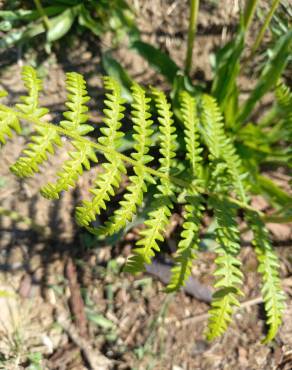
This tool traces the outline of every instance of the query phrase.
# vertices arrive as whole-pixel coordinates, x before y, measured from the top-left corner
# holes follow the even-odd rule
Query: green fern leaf
[[[94,188],[90,190],[94,197],[90,200],[84,200],[82,206],[76,207],[76,219],[79,225],[88,227],[90,223],[96,219],[96,215],[100,214],[101,210],[106,208],[105,202],[109,200],[111,195],[112,197],[115,192],[114,188],[118,188],[120,184],[122,175],[126,173],[126,169],[121,159],[109,153],[105,153],[105,156],[108,161],[102,165],[103,169],[103,173],[97,177],[94,184]],[[122,112],[125,110],[123,105],[124,101],[121,96],[121,89],[118,83],[113,79],[109,77],[105,77],[104,81],[106,89],[111,91],[111,93],[107,93],[105,103],[106,107],[104,110],[105,117],[104,122],[107,126],[100,129],[103,134],[98,140],[102,145],[111,149],[117,149],[118,141],[124,134],[119,130],[121,127],[121,120],[124,116]]]
[[[219,197],[210,197],[210,204],[214,210],[217,224],[216,231],[218,246],[216,250],[218,256],[215,261],[217,268],[214,274],[217,278],[215,285],[218,289],[213,296],[212,306],[209,312],[209,319],[207,337],[208,340],[212,340],[225,332],[232,318],[233,306],[240,306],[237,295],[243,295],[239,287],[242,283],[243,275],[240,269],[241,263],[236,257],[240,251],[239,234],[235,219],[236,217],[236,207],[225,199],[219,199]]]
[[[10,167],[11,171],[20,177],[28,177],[39,171],[39,166],[48,159],[48,154],[54,154],[54,145],[61,146],[61,140],[59,135],[53,127],[49,128],[36,124],[35,130],[37,134],[32,137],[31,141],[23,151],[23,155],[19,158],[15,164]],[[16,107],[22,112],[40,120],[49,110],[39,106],[39,94],[42,89],[42,81],[38,78],[35,70],[31,67],[25,66],[22,71],[22,77],[25,86],[28,91],[28,95],[21,98],[22,103],[16,104]]]
[[[69,152],[70,159],[64,162],[62,169],[57,173],[58,177],[56,183],[49,183],[41,188],[41,194],[48,199],[58,199],[60,192],[68,190],[70,187],[74,187],[79,177],[83,173],[83,169],[90,170],[90,160],[97,163],[97,158],[94,149],[85,143],[74,140],[71,144],[74,146],[75,150]],[[87,93],[86,83],[82,75],[74,72],[66,74],[66,88],[68,92],[66,105],[70,110],[63,113],[66,120],[61,120],[60,124],[63,128],[70,132],[76,133],[82,136],[90,132],[94,129],[91,125],[86,124],[89,117],[86,113],[89,110],[86,104],[89,100]]]
[[[240,175],[240,162],[238,157],[229,138],[227,138],[224,131],[223,120],[216,101],[208,95],[202,96],[202,120],[205,130],[205,140],[209,149],[211,165],[210,167],[211,177],[210,187],[212,192],[217,195],[210,196],[209,203],[214,212],[216,221],[216,238],[218,245],[216,251],[218,255],[215,261],[217,267],[214,275],[218,278],[214,287],[219,289],[214,294],[211,308],[209,311],[209,321],[208,326],[207,339],[211,340],[219,336],[226,331],[228,325],[232,319],[233,307],[240,305],[237,296],[243,294],[239,287],[242,283],[243,276],[240,270],[241,263],[236,257],[240,251],[239,237],[239,233],[236,221],[236,207],[228,201],[226,197],[232,188],[236,190],[240,197],[246,199],[244,190]]]
[[[245,193],[243,179],[247,176],[243,173],[241,161],[230,138],[226,134],[224,128],[223,118],[221,114],[219,106],[214,98],[205,94],[202,98],[202,111],[203,135],[211,155],[210,159],[215,158],[223,160],[227,164],[228,170],[232,178],[231,184],[232,184],[241,201],[247,203],[247,198]]]
[[[283,312],[285,307],[284,303],[285,297],[284,293],[281,288],[279,273],[279,262],[277,256],[270,243],[267,229],[262,221],[256,213],[250,213],[246,215],[254,234],[253,243],[259,264],[258,270],[262,277],[263,283],[261,291],[262,292],[269,329],[265,339],[264,343],[270,342],[275,336],[282,321]]]
[[[26,114],[31,115],[37,118],[41,118],[48,113],[48,109],[39,106],[39,92],[43,90],[42,82],[37,76],[35,69],[29,66],[24,66],[22,70],[22,78],[24,85],[28,92],[28,96],[21,96],[20,99],[23,102],[15,105],[22,112]]]
[[[145,270],[145,264],[150,264],[151,260],[155,253],[160,251],[158,241],[162,242],[164,238],[163,234],[168,223],[171,215],[172,201],[171,203],[170,197],[165,197],[161,195],[161,197],[156,199],[153,205],[154,210],[148,213],[148,219],[144,222],[146,228],[142,230],[139,234],[142,238],[136,244],[137,248],[133,250],[134,255],[129,258],[125,267],[124,271],[134,274]]]
[[[199,125],[199,120],[197,110],[196,99],[190,95],[186,92],[181,93],[181,111],[183,120],[184,128],[184,137],[186,145],[186,157],[190,164],[192,175],[197,179],[201,178],[202,174],[202,164],[201,166],[202,159],[201,154],[203,149],[200,147],[199,138],[199,133],[198,129]]]
[[[182,226],[183,230],[181,234],[181,239],[178,245],[177,255],[175,259],[175,265],[172,269],[172,273],[170,281],[166,289],[169,292],[178,290],[182,286],[184,285],[191,273],[192,263],[195,258],[195,252],[198,248],[199,240],[199,232],[201,219],[204,208],[202,204],[201,196],[192,190],[190,195],[187,198],[188,203],[186,204],[185,209],[184,222]],[[181,94],[181,110],[183,119],[186,148],[186,159],[189,161],[191,170],[192,182],[194,186],[198,183],[202,175],[202,168],[201,164],[202,160],[201,154],[202,150],[199,144],[198,126],[199,124],[196,105],[196,99],[188,94],[186,91]]]
[[[132,88],[133,103],[132,106],[132,118],[134,125],[133,127],[135,132],[133,136],[135,141],[134,148],[134,152],[130,155],[138,162],[133,168],[135,175],[129,177],[130,184],[127,188],[127,192],[124,196],[123,200],[119,203],[119,207],[114,214],[105,225],[102,231],[106,234],[112,235],[122,229],[127,223],[127,222],[132,220],[138,206],[141,206],[143,199],[143,195],[147,190],[147,186],[146,181],[153,183],[154,181],[152,177],[147,173],[142,165],[149,163],[153,159],[148,154],[151,144],[151,140],[150,138],[153,133],[151,126],[153,122],[150,118],[149,107],[150,98],[146,98],[145,91],[136,83]]]
[[[125,271],[133,273],[142,272],[145,268],[144,264],[150,264],[155,251],[159,251],[158,241],[164,241],[164,232],[169,220],[173,206],[172,198],[174,194],[171,182],[168,178],[162,178],[157,188],[159,192],[154,195],[155,200],[153,210],[148,213],[148,218],[145,222],[146,228],[140,232],[141,239],[136,243],[137,247],[133,251],[134,255],[129,258],[125,267]],[[157,108],[160,134],[160,153],[162,157],[159,160],[160,164],[160,170],[169,176],[171,169],[175,152],[177,146],[174,122],[172,118],[172,114],[171,107],[164,94],[156,89],[152,89],[153,94],[156,107]]]
[[[63,165],[62,170],[57,173],[58,178],[55,184],[49,183],[41,188],[41,193],[45,198],[50,199],[59,199],[59,194],[63,191],[67,191],[70,187],[74,187],[78,178],[82,175],[84,167],[87,170],[90,170],[90,161],[97,162],[96,154],[92,147],[84,143],[75,141],[71,143],[73,144],[76,150],[68,152],[71,159],[66,161]]]
[[[178,245],[177,255],[175,259],[175,265],[171,271],[171,279],[165,291],[170,292],[177,291],[180,287],[184,286],[188,278],[191,274],[192,264],[196,256],[194,251],[198,249],[199,239],[199,232],[201,219],[204,208],[202,204],[201,205],[202,200],[200,196],[187,197],[189,202],[185,207],[184,222],[182,226],[183,230],[180,236],[181,239]]]
[[[38,135],[33,136],[31,140],[32,140],[22,152],[26,156],[21,156],[14,165],[10,167],[11,171],[19,177],[29,177],[33,175],[40,170],[38,166],[48,159],[48,154],[54,154],[55,150],[54,145],[60,146],[62,145],[60,137],[56,131],[52,128],[47,128],[39,126],[35,128]]]

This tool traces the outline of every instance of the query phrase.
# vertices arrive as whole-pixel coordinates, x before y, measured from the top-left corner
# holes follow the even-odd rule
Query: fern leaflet
[[[272,247],[269,241],[268,232],[262,221],[256,213],[252,213],[248,212],[247,217],[254,234],[253,243],[255,247],[255,250],[259,264],[258,270],[262,277],[263,282],[262,287],[262,292],[269,329],[265,339],[264,343],[270,342],[275,336],[282,321],[283,312],[285,307],[284,303],[285,297],[281,287],[279,273],[279,262],[277,256]]]
[[[133,251],[134,255],[129,258],[126,265],[125,270],[132,273],[136,273],[145,270],[145,264],[149,264],[156,251],[159,251],[158,241],[164,241],[163,234],[171,216],[171,210],[173,206],[172,202],[172,198],[174,194],[171,183],[168,178],[162,178],[157,188],[159,192],[154,195],[155,199],[153,203],[153,209],[148,213],[148,218],[145,222],[145,228],[140,233],[141,239],[136,243],[137,247]],[[172,116],[171,107],[164,94],[156,89],[152,89],[153,94],[156,107],[157,108],[160,134],[160,152],[162,156],[159,160],[160,162],[160,170],[168,175],[170,174],[172,164],[172,160],[175,156],[176,144],[176,137],[174,123]]]
[[[177,255],[175,259],[175,265],[172,269],[172,273],[170,281],[166,289],[168,291],[175,291],[184,285],[191,273],[192,263],[195,257],[194,251],[198,249],[200,224],[203,208],[201,196],[193,190],[189,190],[190,195],[186,197],[187,205],[186,203],[185,209],[184,222],[182,226],[183,230],[181,234],[181,239],[178,245]],[[190,162],[192,184],[196,185],[202,177],[202,169],[201,164],[202,160],[201,155],[202,150],[199,145],[198,125],[199,123],[196,106],[196,100],[185,91],[181,96],[181,110],[183,119],[186,148],[186,158]]]
[[[247,203],[247,200],[244,188],[243,180],[245,176],[242,172],[242,165],[239,157],[230,138],[226,134],[224,129],[223,118],[220,112],[219,106],[214,98],[205,94],[202,98],[202,119],[204,131],[202,131],[212,158],[221,158],[227,165],[228,169],[233,181],[231,182],[234,186],[234,189],[242,202]]]
[[[147,189],[146,181],[152,183],[154,182],[153,178],[145,171],[143,166],[151,161],[152,157],[148,154],[151,143],[151,136],[153,133],[151,126],[153,122],[150,118],[149,107],[150,98],[146,98],[144,89],[142,89],[139,85],[135,84],[132,88],[133,103],[132,106],[132,118],[135,132],[133,136],[135,143],[133,147],[135,151],[130,155],[138,162],[133,168],[135,175],[129,177],[130,184],[127,188],[127,192],[124,196],[123,200],[119,203],[119,207],[114,214],[105,225],[102,232],[111,235],[125,227],[126,223],[132,220],[134,214],[136,213],[137,207],[141,205],[143,200],[143,195]]]
[[[85,113],[89,110],[86,104],[90,99],[87,94],[86,83],[82,75],[74,72],[66,74],[66,88],[68,92],[66,105],[69,109],[69,111],[64,112],[63,115],[66,119],[60,122],[61,127],[69,131],[76,132],[82,136],[90,132],[94,129],[91,125],[86,124],[89,116]],[[90,160],[96,163],[97,159],[95,152],[92,147],[78,141],[74,140],[72,144],[75,150],[69,152],[70,159],[65,162],[61,170],[57,174],[58,178],[56,183],[49,183],[40,190],[43,196],[49,199],[58,199],[60,191],[68,190],[69,186],[74,187],[77,180],[83,172],[83,167],[88,170],[90,169]]]
[[[36,135],[32,136],[31,142],[23,152],[26,156],[21,156],[15,164],[11,166],[11,171],[20,177],[28,177],[39,171],[39,165],[46,161],[48,153],[54,154],[54,145],[62,146],[60,137],[54,128],[45,128],[39,125],[36,125]],[[25,86],[28,91],[28,95],[20,97],[22,102],[15,106],[22,112],[38,119],[41,119],[49,110],[39,106],[39,93],[42,89],[42,82],[37,76],[36,72],[32,67],[24,66],[22,73],[22,77]]]
[[[90,190],[94,197],[90,200],[84,200],[83,205],[76,208],[76,220],[80,225],[89,227],[89,224],[96,219],[96,215],[100,214],[101,210],[106,208],[105,202],[109,200],[111,195],[112,197],[115,192],[114,188],[118,188],[120,184],[122,175],[126,173],[126,169],[121,159],[111,154],[105,153],[105,156],[108,161],[102,165],[104,172],[96,178],[94,188]],[[124,116],[122,112],[125,110],[123,105],[124,101],[121,96],[121,88],[115,80],[109,77],[105,77],[104,80],[105,88],[112,92],[106,94],[107,99],[105,101],[106,108],[104,110],[105,117],[104,122],[107,126],[100,129],[103,134],[98,140],[101,144],[112,149],[116,149],[118,140],[124,135],[119,129],[121,128],[121,120]]]
[[[228,202],[226,199],[222,199],[211,197],[210,204],[214,209],[217,225],[216,230],[218,247],[216,249],[218,256],[215,261],[217,268],[214,274],[217,278],[215,285],[218,289],[213,296],[212,306],[209,312],[209,319],[207,339],[211,340],[221,335],[227,328],[227,326],[231,320],[234,305],[239,306],[239,302],[236,296],[239,294],[243,295],[242,291],[237,287],[242,284],[243,275],[240,269],[241,263],[236,257],[240,249],[239,238],[239,234],[236,222],[236,207]]]

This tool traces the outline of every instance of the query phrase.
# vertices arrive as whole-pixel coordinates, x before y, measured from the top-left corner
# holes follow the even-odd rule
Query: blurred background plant
[[[27,47],[31,47],[35,46],[35,42],[39,43],[39,37],[45,50],[50,54],[52,44],[61,39],[67,36],[81,36],[86,30],[90,30],[94,35],[99,37],[107,31],[112,31],[115,35],[114,40],[117,44],[126,34],[132,37],[136,37],[138,31],[135,25],[133,11],[126,1],[122,0],[104,0],[98,1],[90,0],[86,1],[74,0],[60,0],[54,1],[46,0],[44,1],[38,0],[32,1],[6,1],[4,4],[4,9],[0,11],[0,29],[2,36],[0,43],[0,49],[5,49],[15,45],[21,45]]]

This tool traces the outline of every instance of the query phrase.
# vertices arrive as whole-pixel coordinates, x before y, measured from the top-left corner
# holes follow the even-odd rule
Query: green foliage
[[[270,243],[267,230],[261,219],[254,213],[248,213],[248,220],[253,231],[254,237],[253,243],[255,247],[255,250],[259,264],[258,270],[262,277],[263,283],[261,288],[264,301],[267,318],[267,322],[269,329],[266,337],[264,341],[266,343],[272,340],[275,336],[281,323],[281,320],[285,306],[284,303],[285,297],[280,286],[281,286],[279,274],[279,262],[277,256]]]
[[[108,162],[103,164],[103,169],[104,171],[101,176],[98,176],[95,181],[95,187],[90,191],[94,196],[91,201],[84,200],[82,206],[76,208],[76,218],[78,223],[82,226],[88,226],[90,222],[95,221],[96,215],[100,214],[101,210],[106,208],[105,202],[109,200],[115,193],[114,188],[118,188],[120,183],[122,174],[127,172],[123,163],[123,162],[112,153],[105,155]],[[105,87],[112,92],[106,95],[105,103],[106,107],[103,111],[106,117],[104,121],[107,127],[103,127],[100,131],[104,134],[98,140],[103,146],[114,151],[116,148],[117,142],[124,134],[119,130],[121,127],[121,120],[124,116],[123,112],[125,108],[122,105],[124,101],[121,97],[121,90],[119,84],[114,80],[110,78],[105,78]]]
[[[236,295],[244,295],[238,286],[242,285],[243,275],[240,269],[241,263],[236,257],[240,251],[239,234],[236,222],[236,207],[225,199],[210,197],[210,204],[214,210],[217,225],[216,231],[218,246],[216,249],[218,256],[215,261],[217,268],[214,274],[217,278],[214,288],[218,288],[213,297],[212,306],[210,310],[209,324],[208,329],[207,338],[211,340],[221,335],[226,329],[230,321],[234,305],[241,306]]]
[[[27,9],[27,4],[22,4],[18,9],[14,9],[13,5],[8,4],[5,10],[0,10],[0,26],[5,33],[4,37],[0,40],[0,49],[5,49],[17,44],[30,42],[44,33],[46,37],[46,45],[48,50],[51,44],[61,39],[70,32],[72,31],[77,24],[80,31],[89,30],[96,36],[100,36],[105,32],[109,30],[113,31],[117,39],[121,39],[126,33],[130,33],[134,35],[138,33],[134,21],[134,16],[132,11],[128,4],[123,0],[111,0],[94,2],[92,1],[85,2],[80,0],[74,0],[66,1],[58,0],[53,2],[44,0],[31,2],[36,5],[36,9]]]
[[[200,225],[202,216],[202,212],[204,208],[200,194],[195,189],[189,190],[190,195],[186,199],[184,222],[182,226],[181,239],[178,245],[177,255],[175,260],[176,264],[172,269],[172,273],[170,281],[167,287],[167,291],[176,291],[184,284],[191,273],[192,263],[195,257],[194,251],[198,249]],[[203,148],[200,147],[198,129],[199,121],[196,104],[196,100],[184,91],[181,95],[181,108],[183,121],[186,146],[186,158],[190,164],[190,174],[193,185],[199,184],[202,176],[202,169],[201,164],[202,160],[201,153]]]
[[[36,124],[36,134],[32,137],[31,142],[23,152],[24,155],[19,158],[15,164],[11,167],[11,171],[20,177],[28,177],[39,171],[39,165],[48,159],[48,154],[54,154],[54,145],[61,145],[60,137],[54,128],[55,127],[46,128]],[[31,67],[27,66],[23,68],[22,75],[25,87],[28,91],[28,95],[20,98],[22,102],[16,105],[16,108],[23,113],[31,116],[36,119],[41,119],[44,115],[48,113],[48,109],[39,107],[39,93],[42,89],[42,85],[41,80],[37,78],[36,71]]]
[[[231,320],[234,307],[239,305],[243,276],[238,256],[240,249],[240,237],[237,222],[237,216],[245,217],[253,232],[255,249],[263,282],[262,290],[269,329],[266,341],[273,339],[281,322],[283,311],[283,295],[280,285],[277,257],[270,244],[261,213],[254,210],[249,203],[250,196],[253,192],[255,179],[260,177],[259,171],[249,171],[244,154],[237,149],[237,140],[242,140],[241,136],[235,137],[226,131],[223,115],[215,98],[205,94],[199,94],[195,97],[184,91],[179,95],[180,106],[178,115],[182,121],[176,120],[170,102],[164,93],[154,88],[149,92],[135,83],[131,89],[132,110],[130,115],[133,126],[131,155],[122,154],[119,150],[124,133],[122,127],[126,107],[120,84],[111,77],[104,77],[106,93],[104,113],[104,126],[100,129],[101,135],[97,141],[84,137],[94,129],[88,121],[87,104],[89,99],[84,78],[77,73],[68,73],[66,83],[68,93],[66,105],[68,109],[64,114],[64,120],[57,124],[47,123],[45,119],[46,109],[40,107],[39,95],[42,85],[33,68],[25,67],[23,71],[23,79],[28,92],[15,107],[0,106],[0,136],[2,142],[14,132],[20,133],[19,120],[33,123],[36,133],[16,163],[10,169],[20,177],[32,175],[47,158],[47,153],[54,154],[54,145],[62,145],[61,136],[70,137],[73,148],[69,153],[70,159],[65,161],[61,170],[57,172],[56,183],[47,185],[40,191],[48,198],[58,198],[60,193],[75,185],[80,175],[97,163],[97,152],[105,158],[101,162],[102,172],[98,174],[91,190],[92,198],[83,202],[76,209],[76,217],[78,224],[101,236],[114,234],[128,226],[144,205],[143,200],[150,187],[154,195],[148,200],[149,206],[146,221],[140,231],[140,236],[124,270],[134,273],[142,272],[161,247],[174,207],[179,204],[184,206],[184,219],[171,279],[167,291],[178,290],[189,277],[198,246],[201,223],[206,206],[214,214],[216,239],[216,277],[214,298],[211,307],[207,336],[210,340],[219,336],[225,331]],[[129,171],[129,184],[123,187],[125,192],[115,212],[101,228],[95,229],[94,224],[98,215],[109,208],[107,203],[116,192]],[[285,117],[291,110],[291,94],[285,86],[279,85],[277,92],[276,112]],[[179,137],[178,122],[183,125],[183,136]],[[274,194],[283,199],[283,194],[273,189]],[[152,139],[158,133],[158,144]]]
[[[174,123],[172,116],[171,107],[167,100],[166,96],[160,91],[156,89],[152,89],[158,116],[160,134],[159,139],[160,143],[160,147],[159,151],[162,157],[159,159],[161,172],[168,176],[161,179],[160,183],[157,187],[157,192],[154,196],[155,200],[153,201],[152,208],[148,215],[148,218],[145,222],[145,228],[140,233],[141,239],[136,243],[137,247],[133,251],[134,255],[130,257],[124,271],[135,273],[145,270],[144,265],[151,263],[151,260],[155,253],[160,251],[158,243],[164,240],[164,233],[170,217],[173,206],[173,201],[174,191],[171,183],[168,177],[170,173],[175,154],[176,146],[176,137]]]
[[[60,121],[60,126],[67,130],[67,131],[76,133],[81,136],[85,135],[95,129],[90,125],[86,124],[89,116],[85,113],[89,110],[86,104],[90,99],[87,95],[86,84],[82,76],[76,73],[67,73],[66,87],[68,92],[66,105],[70,110],[63,113],[65,120]],[[65,162],[62,169],[57,173],[58,178],[55,184],[49,183],[40,190],[43,196],[49,199],[58,199],[60,192],[74,186],[77,179],[83,172],[83,168],[90,170],[90,161],[97,162],[97,158],[93,149],[85,144],[78,141],[73,140],[72,144],[75,150],[69,152],[70,159]]]
[[[130,183],[127,188],[127,192],[124,196],[123,200],[119,203],[119,207],[104,228],[105,233],[111,235],[117,232],[126,226],[127,222],[132,220],[136,212],[138,207],[142,205],[143,195],[147,190],[147,182],[153,183],[152,177],[145,171],[143,166],[149,163],[153,158],[148,154],[151,146],[151,136],[154,132],[151,128],[153,122],[150,118],[149,107],[150,98],[145,97],[145,91],[139,85],[135,84],[132,88],[133,100],[132,109],[132,118],[134,131],[133,138],[135,143],[133,146],[134,151],[131,155],[133,159],[137,161],[137,164],[133,166],[134,175],[129,177]]]
[[[239,112],[237,120],[239,124],[245,121],[250,115],[252,111],[255,106],[264,95],[270,90],[274,88],[286,65],[288,61],[288,57],[291,53],[292,37],[292,29],[279,39],[275,46],[270,59],[263,70],[254,89],[252,91],[249,97]]]

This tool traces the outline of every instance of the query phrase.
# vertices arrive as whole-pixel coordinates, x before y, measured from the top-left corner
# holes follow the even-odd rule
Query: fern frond
[[[226,163],[230,174],[232,178],[232,184],[241,201],[247,203],[247,199],[243,182],[245,175],[242,170],[242,166],[241,161],[230,138],[226,134],[224,128],[223,118],[221,114],[220,109],[215,99],[208,95],[204,94],[202,98],[202,121],[204,129],[203,134],[212,158],[223,159]]]
[[[60,122],[61,127],[67,130],[83,136],[95,129],[90,125],[86,123],[89,117],[86,113],[89,110],[86,104],[90,99],[87,93],[86,83],[82,75],[73,72],[66,74],[66,88],[68,93],[67,98],[68,101],[64,104],[69,108],[69,111],[64,112],[63,116],[67,119]],[[69,187],[74,187],[76,182],[81,174],[83,173],[83,168],[90,170],[90,160],[97,163],[97,158],[93,148],[81,142],[75,140],[71,142],[75,149],[75,150],[69,152],[70,159],[64,162],[62,169],[57,174],[58,178],[56,183],[49,183],[40,189],[43,196],[49,199],[58,199],[60,192],[68,190]]]
[[[156,251],[160,251],[158,241],[164,241],[163,234],[171,216],[171,210],[173,206],[172,198],[174,194],[171,182],[168,178],[163,178],[157,187],[158,191],[153,197],[157,199],[153,203],[154,209],[148,213],[148,218],[145,222],[146,228],[140,232],[141,239],[136,243],[137,248],[133,250],[134,255],[129,258],[125,267],[125,271],[133,273],[142,272],[145,268],[144,264],[149,264]],[[175,129],[171,108],[164,93],[156,89],[151,89],[154,96],[155,105],[157,109],[160,134],[159,138],[160,142],[160,153],[162,157],[159,159],[160,165],[160,170],[169,175],[170,173],[176,148],[177,147]]]
[[[285,297],[284,292],[282,291],[279,274],[279,263],[278,258],[270,243],[267,229],[262,221],[256,213],[248,213],[247,218],[254,234],[253,243],[259,264],[258,271],[261,274],[263,282],[261,290],[262,292],[267,319],[267,323],[269,327],[264,343],[270,342],[275,336],[282,321],[283,312],[285,307],[284,303]]]
[[[39,171],[39,166],[48,159],[48,154],[54,154],[54,145],[61,146],[61,140],[59,135],[54,128],[46,128],[36,124],[35,130],[37,135],[33,135],[31,141],[23,151],[23,155],[19,158],[15,164],[10,167],[11,171],[20,177],[28,177]],[[22,78],[25,86],[28,91],[28,95],[20,98],[23,103],[16,104],[16,107],[22,112],[30,115],[36,118],[41,119],[49,110],[39,106],[39,94],[42,89],[42,81],[38,78],[35,70],[31,67],[25,66],[22,71]]]
[[[218,245],[216,251],[218,255],[215,261],[217,267],[214,275],[218,278],[214,286],[218,289],[213,296],[211,307],[209,311],[209,321],[208,326],[207,339],[211,340],[221,335],[226,329],[232,318],[233,306],[240,306],[236,295],[244,295],[238,286],[242,285],[243,275],[240,269],[241,263],[236,257],[240,251],[239,234],[236,222],[236,207],[225,199],[221,199],[218,197],[210,197],[210,204],[214,210],[216,222],[216,238]]]
[[[100,214],[101,210],[106,208],[105,202],[109,200],[111,195],[112,197],[115,192],[114,188],[118,188],[120,184],[122,175],[126,173],[126,169],[121,159],[111,154],[105,153],[105,156],[108,161],[102,165],[103,173],[96,178],[94,184],[94,188],[89,191],[93,194],[92,200],[84,200],[82,206],[76,207],[76,219],[79,225],[83,226],[87,226],[96,219],[96,215]],[[116,149],[118,141],[124,134],[120,131],[121,125],[121,120],[124,116],[123,112],[125,109],[123,105],[124,101],[121,96],[121,89],[118,83],[113,79],[109,77],[105,77],[104,80],[105,88],[111,92],[107,93],[105,103],[106,107],[103,111],[105,115],[104,122],[107,126],[100,129],[103,134],[98,140],[102,145],[112,149]]]
[[[21,128],[17,115],[12,112],[1,107],[0,112],[0,141],[3,145],[4,144],[6,143],[6,137],[7,137],[11,138],[13,134],[12,131],[13,130],[18,134],[22,133],[21,132]]]
[[[151,99],[146,97],[145,90],[135,83],[132,88],[132,92],[133,102],[131,111],[134,131],[133,137],[135,141],[134,146],[134,152],[130,155],[138,162],[133,168],[135,175],[129,177],[130,184],[127,188],[127,191],[114,214],[105,225],[102,231],[106,234],[112,235],[122,229],[127,223],[127,222],[132,220],[138,206],[141,206],[143,199],[143,195],[147,190],[147,182],[154,182],[153,178],[145,171],[143,165],[149,163],[153,158],[148,154],[151,144],[151,136],[154,132],[151,128],[153,121],[150,119],[151,115],[149,112],[150,107],[149,103]]]
[[[202,213],[204,209],[201,196],[192,189],[191,194],[186,198],[187,202],[185,209],[184,222],[182,226],[183,230],[180,236],[181,239],[178,245],[177,255],[175,259],[175,265],[172,269],[171,279],[166,289],[169,292],[178,290],[180,287],[184,285],[191,273],[192,263],[195,258],[195,252],[198,248],[199,240],[199,232]],[[181,109],[184,127],[184,137],[186,145],[186,159],[189,161],[191,170],[192,181],[194,185],[201,179],[202,173],[202,167],[201,165],[202,159],[201,155],[202,149],[199,144],[198,126],[199,122],[197,112],[196,99],[188,94],[186,91],[181,94]]]
[[[245,210],[248,222],[253,230],[255,249],[263,282],[262,291],[269,329],[265,342],[272,340],[281,323],[284,307],[284,296],[280,287],[279,262],[269,242],[268,235],[261,218],[261,212],[255,211],[248,203],[247,188],[241,162],[233,143],[233,138],[226,134],[223,123],[223,119],[215,99],[207,95],[195,98],[184,92],[181,96],[181,115],[184,127],[185,157],[181,166],[175,157],[177,148],[175,128],[171,106],[163,93],[153,88],[152,94],[156,109],[159,134],[159,166],[148,166],[152,158],[149,153],[153,137],[152,122],[150,111],[150,99],[138,84],[132,87],[133,100],[132,111],[134,149],[130,156],[119,151],[120,138],[124,135],[121,129],[124,108],[120,85],[113,78],[105,78],[105,87],[108,92],[105,99],[104,122],[98,142],[83,136],[94,129],[88,122],[87,103],[89,99],[84,78],[76,73],[67,74],[66,86],[68,93],[67,111],[59,126],[43,121],[46,108],[41,108],[38,100],[42,85],[32,68],[24,68],[23,77],[28,94],[16,108],[0,105],[0,142],[5,143],[6,138],[11,136],[12,131],[20,132],[19,120],[24,120],[33,124],[36,132],[12,170],[20,176],[31,176],[54,150],[55,145],[61,145],[61,135],[68,137],[73,147],[57,176],[57,181],[42,188],[42,194],[49,198],[57,198],[60,192],[74,186],[79,176],[91,167],[91,162],[97,162],[96,151],[105,157],[101,174],[94,180],[94,188],[90,190],[93,198],[84,201],[76,210],[76,217],[79,224],[94,232],[91,224],[106,206],[107,201],[114,195],[126,171],[126,164],[131,165],[134,171],[118,209],[101,231],[108,234],[112,234],[124,227],[134,216],[141,205],[149,183],[153,183],[156,194],[149,199],[150,207],[144,227],[140,232],[141,237],[127,262],[125,270],[134,273],[142,271],[160,248],[178,193],[180,204],[183,199],[185,206],[183,225],[168,291],[174,291],[184,284],[190,273],[198,246],[200,224],[204,209],[204,204],[207,199],[216,221],[216,278],[216,290],[211,308],[207,336],[209,340],[217,337],[225,331],[231,319],[234,308],[238,305],[243,277],[238,256],[240,247],[237,223],[237,210]],[[287,118],[291,119],[291,92],[282,85],[276,93],[278,101],[275,112],[280,114],[279,126],[286,126]],[[202,137],[209,153],[209,158],[204,158],[203,169],[200,141]],[[177,177],[176,170],[182,170]],[[0,97],[6,95],[0,91]]]

